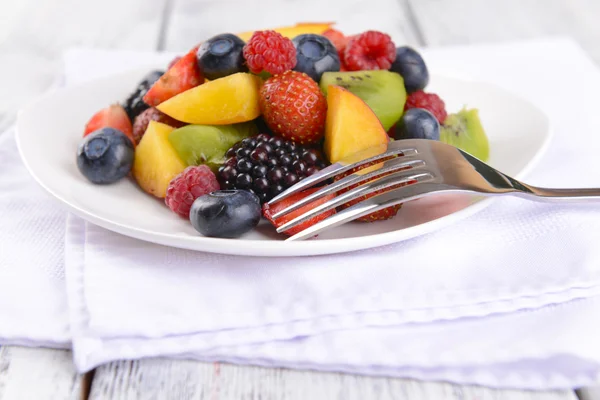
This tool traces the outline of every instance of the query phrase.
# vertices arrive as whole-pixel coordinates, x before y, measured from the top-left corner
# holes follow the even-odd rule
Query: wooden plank
[[[432,46],[525,39],[549,35],[569,35],[576,39],[592,56],[596,61],[600,61],[600,26],[597,22],[597,18],[600,13],[600,3],[596,0],[446,0],[408,0],[411,8],[417,20],[417,24],[426,44]]]
[[[81,380],[74,368],[72,362],[71,352],[64,350],[19,347],[14,346],[5,346],[0,349],[0,398],[4,400],[19,400],[33,399],[42,400],[46,399],[51,400],[75,400],[80,398],[81,392]]]
[[[0,68],[0,85],[3,94],[0,98],[0,113],[14,112],[25,103],[48,88],[61,71],[61,52],[72,46],[91,46],[126,49],[155,49],[158,41],[162,15],[165,0],[114,0],[92,1],[66,0],[20,0],[2,2],[2,11],[0,15],[0,53],[2,57]]]
[[[585,388],[577,390],[576,393],[578,397],[579,400],[599,400],[600,398],[600,387],[591,387],[589,388]]]
[[[418,39],[406,10],[404,0],[378,0],[377,7],[371,7],[363,0],[313,0],[293,1],[266,0],[254,1],[222,0],[173,0],[170,10],[171,15],[164,45],[167,50],[184,51],[201,41],[214,35],[225,32],[239,32],[294,24],[298,22],[317,21],[335,21],[344,32],[358,32],[369,29],[377,29],[387,32],[399,43],[418,44]]]
[[[384,400],[399,399],[416,400],[420,399],[507,400],[575,400],[576,396],[570,391],[536,392],[530,391],[494,390],[471,386],[459,386],[446,383],[424,382],[405,379],[392,379],[330,373],[242,366],[216,363],[212,364],[181,360],[148,359],[115,363],[97,368],[90,396],[91,400],[107,399],[126,400],[152,397],[157,399],[220,400],[258,399],[267,400],[340,399],[349,400],[376,399]]]

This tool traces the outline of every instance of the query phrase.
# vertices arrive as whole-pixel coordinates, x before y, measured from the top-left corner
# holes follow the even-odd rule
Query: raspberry
[[[426,93],[423,91],[417,91],[410,94],[407,99],[405,105],[404,110],[407,110],[411,108],[421,108],[430,111],[436,118],[440,124],[443,124],[447,117],[447,114],[444,101],[437,95],[432,93]]]
[[[199,197],[220,189],[219,184],[213,172],[204,164],[199,166],[189,166],[172,180],[169,184],[166,192],[165,203],[172,211],[185,218],[189,218],[190,210],[193,202]]]
[[[219,168],[218,176],[222,189],[234,189],[251,190],[258,196],[263,204],[284,190],[321,169],[326,165],[321,156],[315,150],[306,148],[280,137],[261,134],[243,140],[237,143],[226,152],[227,159],[224,165]]]
[[[258,74],[265,71],[273,75],[280,74],[293,68],[296,64],[296,50],[291,40],[274,31],[267,30],[254,32],[252,36],[243,49],[243,55],[246,61],[247,66],[252,73]]]
[[[155,121],[163,123],[168,125],[174,128],[178,128],[183,126],[187,124],[180,121],[176,120],[165,114],[153,107],[151,107],[144,111],[136,117],[133,126],[133,135],[134,141],[136,145],[140,142],[147,128],[150,121]]]
[[[269,78],[261,87],[259,95],[259,102],[264,121],[274,133],[301,144],[311,144],[316,143],[323,137],[327,108],[327,102],[317,83],[306,74],[295,71],[286,71],[285,73]]]
[[[367,31],[350,40],[346,46],[344,52],[344,65],[349,71],[368,70],[388,70],[391,66],[396,56],[396,51],[395,46],[389,35],[376,31]]]

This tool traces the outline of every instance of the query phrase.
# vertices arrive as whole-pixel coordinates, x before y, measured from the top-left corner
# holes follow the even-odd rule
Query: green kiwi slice
[[[440,141],[454,146],[485,162],[489,160],[489,142],[480,119],[478,109],[468,109],[464,108],[460,111],[449,115],[441,126],[440,133]]]
[[[228,125],[187,125],[172,131],[169,135],[169,140],[172,145],[182,160],[188,165],[206,165],[215,172],[225,161],[225,153],[236,143],[246,138],[257,134],[258,130],[254,122],[252,121],[243,123]]]
[[[320,87],[322,92],[327,96],[327,89],[329,85],[337,85],[345,88],[359,97],[370,107],[379,119],[387,132],[402,116],[406,99],[406,92],[402,76],[397,73],[385,70],[374,70],[372,71],[334,72],[325,72],[320,81]]]

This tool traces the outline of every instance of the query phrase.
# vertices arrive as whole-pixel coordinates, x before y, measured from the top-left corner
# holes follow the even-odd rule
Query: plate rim
[[[100,81],[144,70],[143,68],[135,68],[115,74],[108,75],[67,86],[56,88],[38,97],[19,109],[15,126],[15,138],[20,158],[31,176],[50,196],[59,201],[66,210],[87,221],[110,231],[147,242],[176,248],[220,254],[271,257],[310,256],[345,253],[383,246],[421,236],[430,232],[448,227],[479,212],[490,205],[497,197],[483,198],[460,210],[421,224],[402,229],[356,237],[333,239],[324,239],[299,241],[247,239],[243,240],[198,236],[194,237],[182,237],[178,234],[162,233],[128,225],[96,215],[79,206],[73,204],[46,184],[34,171],[27,158],[23,149],[21,129],[24,114],[38,104],[60,92],[93,85]],[[547,128],[543,141],[534,155],[514,178],[519,180],[525,178],[533,170],[545,153],[554,135],[554,128],[546,112],[531,100],[524,96],[494,83],[480,80],[466,79],[450,75],[436,74],[435,77],[491,86],[498,90],[527,102],[537,109],[546,118]],[[244,243],[244,246],[231,246],[232,240],[236,243]]]

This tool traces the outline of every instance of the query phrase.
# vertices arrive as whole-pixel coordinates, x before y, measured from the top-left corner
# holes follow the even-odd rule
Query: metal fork
[[[517,181],[458,148],[441,142],[423,139],[406,139],[367,149],[329,166],[296,184],[268,202],[272,205],[294,194],[339,176],[363,165],[362,169],[324,186],[318,190],[273,215],[274,220],[295,211],[307,204],[331,194],[335,197],[281,225],[276,231],[283,232],[319,214],[370,194],[376,194],[309,227],[287,239],[291,241],[307,239],[321,232],[354,220],[360,217],[388,207],[427,196],[442,193],[473,193],[486,196],[511,195],[542,202],[589,200],[600,200],[600,188],[568,189],[556,189],[536,187]],[[341,194],[340,190],[359,185]]]

